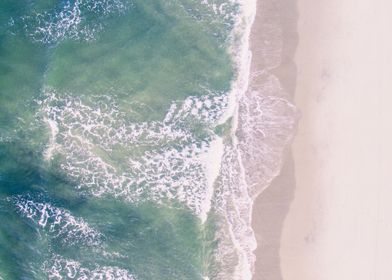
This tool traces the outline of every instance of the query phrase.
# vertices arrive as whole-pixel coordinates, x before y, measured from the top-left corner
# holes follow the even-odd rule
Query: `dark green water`
[[[201,279],[219,269],[214,260],[213,251],[217,244],[214,235],[216,224],[212,215],[203,225],[198,217],[203,211],[203,202],[208,199],[207,182],[199,157],[207,151],[216,137],[215,126],[227,104],[227,96],[234,73],[228,50],[230,33],[233,28],[237,5],[227,3],[216,13],[211,6],[195,0],[85,0],[71,1],[49,0],[1,0],[0,8],[0,279]],[[214,1],[218,6],[225,1]]]

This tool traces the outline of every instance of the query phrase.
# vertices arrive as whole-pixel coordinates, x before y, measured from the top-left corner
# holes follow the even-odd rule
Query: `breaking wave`
[[[208,154],[217,151],[219,147],[215,148],[220,137],[213,131],[214,125],[227,105],[227,95],[212,94],[199,97],[192,96],[181,102],[173,103],[162,121],[134,122],[124,115],[110,96],[94,98],[88,102],[95,107],[83,103],[81,99],[69,96],[59,97],[52,91],[48,89],[45,100],[40,101],[42,107],[41,116],[51,127],[51,140],[45,155],[50,159],[56,151],[64,157],[60,168],[78,183],[78,188],[96,196],[111,195],[134,203],[149,200],[159,203],[174,199],[185,204],[197,214],[205,217],[210,209],[204,207],[209,199],[209,191],[215,179],[209,178],[207,170],[213,165],[220,162],[219,153],[211,156],[216,157],[216,161],[210,162]]]
[[[21,196],[14,196],[11,200],[15,205],[22,216],[27,218],[41,229],[48,233],[51,237],[67,245],[76,245],[81,244],[91,246],[97,246],[102,243],[103,237],[100,233],[88,225],[82,218],[74,217],[68,210],[56,207],[48,203],[42,202],[38,202],[30,198]]]
[[[241,8],[242,19],[238,20],[235,31],[242,35],[238,43],[234,45],[232,50],[238,70],[238,75],[232,86],[231,99],[235,101],[229,110],[233,118],[233,125],[231,141],[226,142],[219,181],[213,200],[213,209],[221,216],[219,229],[216,238],[222,241],[216,250],[216,257],[222,269],[215,273],[213,279],[252,279],[256,257],[253,252],[258,247],[252,227],[252,209],[254,200],[271,182],[279,173],[281,168],[285,149],[291,141],[294,134],[299,114],[297,109],[286,97],[287,95],[281,86],[278,78],[268,71],[278,66],[281,59],[282,44],[281,31],[277,26],[268,26],[269,48],[264,50],[262,58],[265,62],[265,68],[257,72],[250,72],[251,54],[249,46],[250,30],[254,20],[256,8],[256,1],[243,1]],[[252,82],[256,77],[260,80],[257,84]]]
[[[128,9],[132,7],[132,0],[79,0],[73,1],[67,0],[61,8],[54,8],[53,10],[41,12],[35,12],[31,15],[22,16],[20,20],[26,33],[33,41],[50,44],[58,42],[65,39],[90,41],[95,39],[96,34],[103,29],[102,20],[103,18],[124,13]],[[89,20],[91,18],[96,20]]]
[[[255,16],[256,1],[252,0],[241,3],[237,17],[232,23],[233,14],[228,15],[224,24],[235,25],[232,37],[233,45],[231,50],[237,73],[230,92],[212,92],[199,96],[191,96],[182,101],[173,102],[162,119],[154,121],[139,121],[133,116],[147,104],[129,103],[125,112],[114,96],[81,96],[45,87],[41,98],[37,102],[41,108],[37,116],[48,125],[50,135],[45,155],[47,160],[56,164],[67,177],[75,182],[80,191],[97,197],[110,196],[135,204],[146,201],[151,201],[161,204],[170,201],[182,203],[205,223],[211,211],[219,217],[219,226],[215,238],[220,242],[215,251],[215,257],[220,269],[211,272],[210,279],[252,279],[255,259],[253,252],[257,246],[251,222],[253,200],[272,180],[280,171],[283,153],[294,133],[297,116],[296,108],[285,98],[278,79],[267,71],[252,74],[262,76],[262,82],[256,87],[249,87],[251,54],[249,50],[250,28]],[[46,43],[53,43],[65,38],[90,40],[101,26],[84,25],[81,13],[86,10],[92,13],[103,10],[103,15],[116,14],[129,7],[122,1],[101,1],[94,5],[94,1],[79,1],[65,4],[63,11],[54,15],[48,14],[23,20],[36,20],[37,29],[28,32],[34,40]],[[103,237],[80,219],[73,217],[69,212],[44,203],[38,203],[18,197],[17,204],[21,213],[55,236],[69,235],[76,240],[86,240],[95,246]],[[44,265],[52,280],[67,277],[73,279],[136,279],[128,271],[115,267],[84,267],[81,263],[56,255]],[[201,2],[218,15],[225,14],[225,5],[206,0]],[[274,50],[271,62],[279,58],[279,50]],[[189,12],[199,20],[203,20],[193,11]],[[223,125],[229,132],[218,131]]]
[[[66,259],[58,255],[54,255],[50,261],[47,261],[43,264],[43,268],[46,272],[49,280],[73,279],[82,280],[136,280],[137,278],[132,275],[128,270],[124,269],[114,266],[95,266],[94,268],[90,268],[83,266],[80,262],[70,259]]]

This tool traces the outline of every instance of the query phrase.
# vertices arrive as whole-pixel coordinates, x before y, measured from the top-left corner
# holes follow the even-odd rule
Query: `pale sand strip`
[[[296,58],[298,73],[296,102],[302,112],[302,118],[293,148],[294,153],[296,185],[295,197],[284,225],[281,243],[281,263],[283,279],[288,280],[385,280],[392,279],[392,92],[392,2],[387,0],[299,0],[299,18],[298,27],[300,40]]]

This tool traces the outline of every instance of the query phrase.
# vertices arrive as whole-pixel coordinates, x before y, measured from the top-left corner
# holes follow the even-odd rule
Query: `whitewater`
[[[44,4],[29,14],[9,17],[7,36],[19,36],[30,43],[32,48],[42,48],[42,58],[45,62],[35,95],[30,98],[31,113],[17,112],[21,116],[18,128],[1,131],[0,140],[7,158],[32,158],[25,169],[32,170],[19,177],[32,178],[18,183],[18,190],[2,190],[1,204],[8,218],[20,221],[15,231],[23,235],[24,228],[33,229],[37,241],[26,241],[32,249],[22,270],[4,269],[6,262],[0,258],[0,279],[6,275],[34,275],[35,279],[158,279],[216,279],[251,280],[254,270],[256,241],[251,223],[253,201],[279,173],[283,154],[293,135],[298,114],[295,106],[283,97],[279,80],[268,72],[280,62],[279,54],[266,69],[251,73],[252,53],[250,47],[250,36],[256,13],[256,0],[240,1],[135,1],[105,0],[99,1],[75,0],[48,10]],[[21,143],[23,154],[15,153],[9,143]],[[256,76],[265,76],[264,83],[253,86],[252,79]],[[3,178],[10,178],[15,174],[2,165]],[[24,134],[35,140],[30,142],[23,139]],[[0,178],[5,187],[11,180]],[[6,235],[1,229],[0,245]],[[120,28],[115,35],[109,28]],[[4,252],[18,254],[7,247]]]

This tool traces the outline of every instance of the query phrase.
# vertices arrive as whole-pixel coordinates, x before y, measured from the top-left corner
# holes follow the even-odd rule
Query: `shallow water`
[[[233,74],[232,62],[228,53],[229,35],[233,27],[236,5],[228,4],[215,13],[209,4],[196,1],[142,1],[110,0],[42,1],[1,1],[1,40],[0,165],[0,210],[2,222],[0,228],[0,275],[5,279],[103,279],[200,279],[208,273],[213,246],[213,222],[202,224],[199,219],[207,193],[207,183],[202,158],[216,137],[213,129],[227,102],[227,94]]]
[[[0,279],[207,279],[250,279],[254,257],[255,240],[250,224],[252,196],[242,158],[251,153],[265,155],[265,145],[260,152],[251,140],[259,136],[251,132],[265,127],[280,137],[283,132],[271,129],[286,121],[273,116],[283,107],[292,108],[285,101],[242,96],[247,87],[249,56],[246,43],[254,10],[251,3],[247,13],[245,1],[167,0],[65,0],[36,0],[32,1],[1,1],[0,6],[0,199]],[[238,119],[242,124],[235,135]],[[275,171],[263,175],[269,179]],[[238,110],[244,114],[239,119]]]

